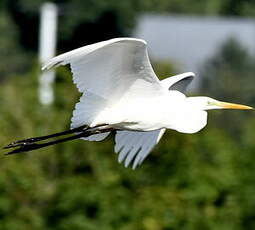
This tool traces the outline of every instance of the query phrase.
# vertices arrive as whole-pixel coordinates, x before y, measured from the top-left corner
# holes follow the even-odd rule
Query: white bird
[[[182,74],[160,81],[155,74],[150,62],[147,51],[147,45],[144,40],[133,38],[117,38],[82,47],[55,57],[45,64],[43,69],[48,69],[55,66],[70,64],[71,70],[73,74],[73,80],[79,90],[82,94],[80,101],[76,104],[71,121],[71,130],[51,135],[36,138],[32,138],[11,143],[6,148],[20,147],[7,154],[28,151],[71,139],[80,138],[91,141],[100,141],[106,138],[112,130],[116,131],[115,144],[114,152],[118,153],[118,162],[124,162],[126,167],[132,163],[133,170],[142,163],[153,148],[159,141],[166,129],[172,129],[184,133],[195,133],[202,129],[207,123],[207,110],[216,109],[253,109],[248,106],[223,102],[207,97],[187,97],[182,93],[195,76],[191,72]],[[62,135],[76,132],[76,134],[70,138],[66,138],[41,144],[36,144],[35,142]]]

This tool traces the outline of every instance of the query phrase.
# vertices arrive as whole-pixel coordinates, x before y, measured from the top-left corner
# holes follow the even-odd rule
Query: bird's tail
[[[71,127],[72,129],[84,125],[92,126],[96,125],[95,122],[98,117],[104,110],[107,106],[107,100],[101,97],[89,92],[85,92],[81,97],[79,102],[75,105],[75,109],[73,113],[73,116],[71,120]],[[104,133],[92,135],[88,137],[84,137],[80,139],[91,141],[100,141],[106,138],[110,133],[111,132],[106,132],[108,133]]]

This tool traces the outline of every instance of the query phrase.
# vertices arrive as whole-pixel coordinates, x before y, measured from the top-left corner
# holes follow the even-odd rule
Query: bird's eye
[[[207,105],[210,106],[216,105],[215,104],[215,102],[213,101],[207,101]]]

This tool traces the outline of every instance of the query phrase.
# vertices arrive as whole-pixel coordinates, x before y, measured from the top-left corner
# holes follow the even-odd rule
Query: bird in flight
[[[112,131],[116,132],[114,149],[118,156],[118,161],[123,162],[126,167],[132,164],[133,169],[141,164],[161,138],[166,129],[172,129],[182,133],[195,133],[202,129],[207,124],[207,111],[215,109],[253,109],[245,105],[222,102],[206,96],[186,97],[183,92],[195,76],[190,72],[174,76],[160,81],[153,70],[148,55],[146,42],[142,39],[130,38],[116,38],[85,46],[60,55],[51,59],[43,66],[43,70],[57,66],[69,64],[73,75],[73,81],[82,95],[73,112],[70,130],[45,136],[37,137],[13,142],[6,146],[5,149],[14,148],[9,154],[29,151],[62,142],[79,138],[90,141],[100,141],[106,138]],[[70,136],[46,142],[45,140],[66,135]]]

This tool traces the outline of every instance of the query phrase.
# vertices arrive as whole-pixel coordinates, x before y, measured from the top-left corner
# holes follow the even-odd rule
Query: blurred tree
[[[10,156],[2,159],[0,165],[0,229],[23,230],[29,229],[40,230],[98,229],[107,230],[131,230],[135,229],[148,230],[178,229],[189,230],[205,229],[212,230],[231,230],[254,229],[255,225],[254,214],[255,199],[254,192],[255,188],[254,171],[255,152],[254,135],[255,121],[253,117],[247,120],[240,116],[234,119],[236,113],[232,111],[220,116],[209,117],[209,128],[193,135],[184,135],[170,130],[141,167],[135,171],[117,164],[116,156],[113,152],[113,139],[109,138],[105,142],[95,143],[78,140],[22,155]],[[196,1],[159,0],[105,1],[59,0],[61,18],[60,39],[60,49],[65,50],[113,36],[127,35],[131,29],[135,14],[142,11],[204,13],[219,13],[225,1],[214,0]],[[0,85],[1,104],[0,109],[0,145],[3,146],[13,140],[40,135],[69,128],[71,111],[80,96],[72,82],[70,74],[65,68],[59,68],[55,87],[57,92],[55,103],[48,109],[37,104],[37,73],[32,72]],[[205,76],[204,87],[206,94],[221,99],[232,100],[254,104],[252,60],[244,49],[232,40],[223,46],[222,51],[207,64],[203,72]],[[18,55],[21,49],[17,43],[17,39],[28,50],[36,50],[37,46],[38,8],[43,0],[6,0],[0,2],[1,13],[0,18],[1,38],[0,49],[5,50],[1,60],[1,70],[9,63],[8,71],[14,70],[15,56],[19,57],[16,61],[31,60]],[[164,77],[174,70],[168,63],[155,63],[155,70]],[[227,124],[237,128],[240,139],[233,140],[225,130]],[[251,15],[255,8],[253,1],[243,1],[247,11]],[[221,127],[214,127],[217,120],[221,122]],[[12,20],[18,24],[19,30],[16,30]],[[8,18],[7,5],[12,17]]]
[[[111,38],[126,35],[130,32],[135,20],[135,5],[133,1],[121,1],[117,2],[112,0],[108,1],[98,0],[60,0],[55,1],[59,6],[59,40],[58,45],[60,50],[69,50],[86,44]],[[41,5],[45,0],[34,1],[28,0],[8,0],[8,7],[19,28],[21,36],[20,35],[22,45],[29,49],[37,50],[37,36],[33,36],[38,33],[39,11]]]
[[[152,0],[148,0],[146,1],[140,1],[144,4],[143,5],[145,11],[164,12],[194,14],[213,14],[211,13],[217,14],[222,4],[222,1],[218,0],[208,0],[200,1],[202,0],[197,1],[183,0],[184,1],[172,0],[158,0],[160,1]]]
[[[2,159],[0,166],[0,229],[24,230],[29,229],[39,230],[52,229],[56,230],[83,229],[94,230],[98,229],[109,230],[117,229],[130,230],[136,229],[147,230],[180,229],[195,230],[199,229],[218,230],[232,230],[253,229],[255,224],[254,215],[255,199],[253,195],[255,184],[253,174],[254,168],[254,133],[255,121],[252,117],[245,127],[245,121],[240,121],[240,126],[244,127],[245,133],[249,138],[244,141],[235,142],[225,133],[223,128],[213,128],[214,124],[209,125],[207,129],[193,135],[185,135],[170,130],[141,167],[134,171],[117,164],[117,155],[113,153],[113,141],[110,137],[105,142],[96,143],[79,140],[20,155],[13,155]],[[1,146],[15,139],[39,135],[68,128],[73,104],[79,96],[65,67],[58,69],[56,88],[58,92],[55,104],[50,108],[41,107],[36,101],[36,73],[29,74],[30,81],[25,81],[21,78],[16,78],[0,86],[1,105],[0,110],[0,138]],[[248,148],[242,147],[244,142]]]
[[[239,0],[203,0],[195,1],[185,0],[181,1],[175,0],[136,0],[120,1],[110,0],[106,1],[102,0],[53,0],[58,4],[60,13],[59,24],[59,50],[65,51],[90,43],[120,36],[126,36],[130,34],[135,23],[136,14],[146,12],[173,13],[206,14],[211,14],[253,16],[255,11],[255,2],[247,0],[243,1]],[[34,35],[38,33],[39,11],[40,5],[48,0],[40,0],[36,1],[30,0],[5,0],[1,5],[6,6],[18,26],[20,35],[20,42],[26,49],[37,50],[37,36]]]
[[[12,20],[7,13],[0,10],[0,29],[1,33],[0,40],[0,60],[1,58],[0,67],[0,74],[1,76],[0,81],[1,81],[15,74],[24,72],[28,66],[25,64],[27,63],[26,58],[29,58],[28,54],[25,54],[17,41],[18,39],[18,34],[16,29],[16,25],[14,24]]]
[[[154,70],[156,74],[159,78],[161,80],[167,78],[176,74],[175,68],[173,64],[171,62],[162,60],[160,61],[161,60],[156,61],[152,60],[152,65]]]
[[[246,49],[242,47],[240,43],[236,39],[231,38],[225,42],[216,54],[206,62],[201,72],[201,76],[202,81],[201,86],[202,93],[222,100],[227,101],[239,102],[245,104],[249,104],[253,105],[255,103],[254,80],[255,69],[254,64],[254,58],[250,56]],[[234,111],[219,117],[218,120],[221,126],[227,127],[231,132],[238,136],[240,126],[238,121],[242,116],[246,116],[248,114],[240,112]]]
[[[251,0],[225,0],[224,2],[223,0],[222,6],[220,12],[223,15],[227,15],[244,16],[254,16],[254,14],[255,2]]]

